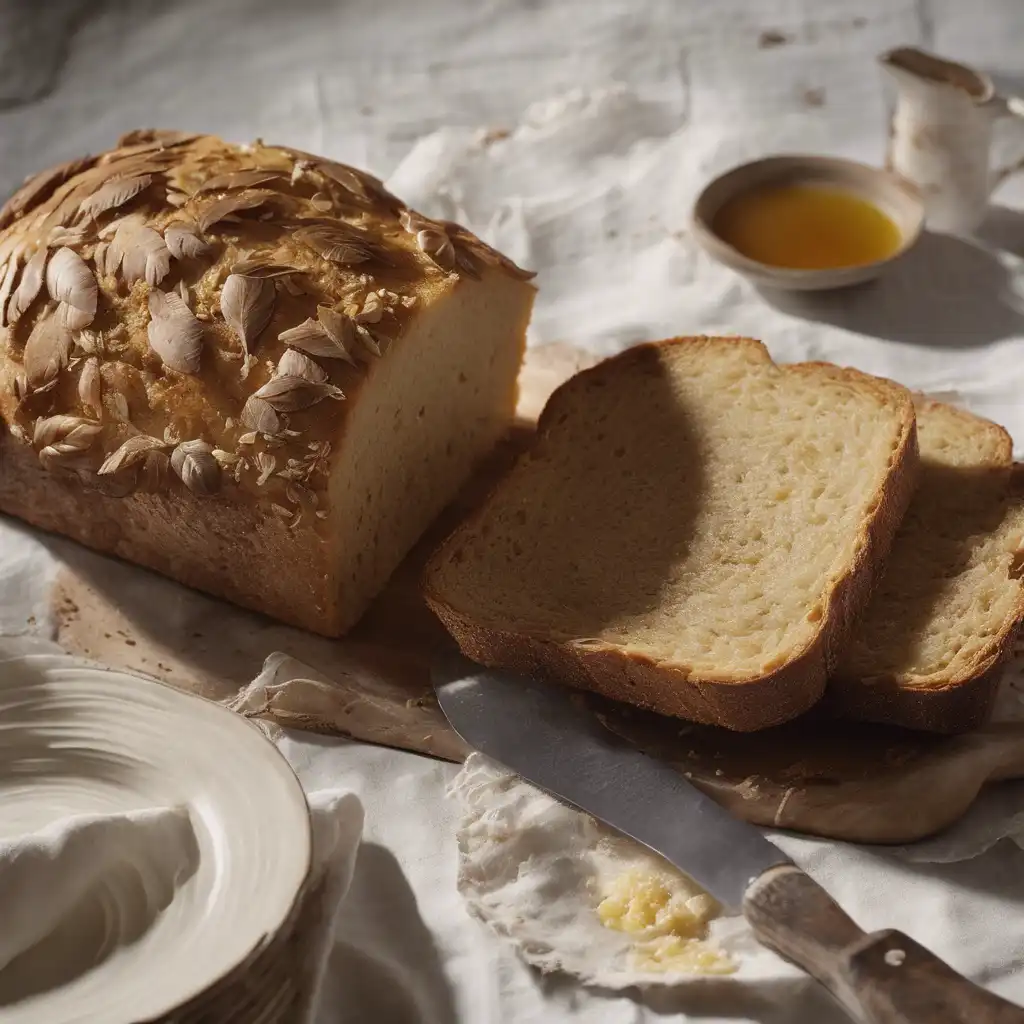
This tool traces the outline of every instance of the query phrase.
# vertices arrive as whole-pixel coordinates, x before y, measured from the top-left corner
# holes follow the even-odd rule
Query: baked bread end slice
[[[1024,518],[1024,475],[1012,463],[1012,438],[998,425],[945,404],[920,397],[915,400],[921,457],[918,488],[891,549],[886,569],[828,687],[829,704],[843,716],[944,733],[965,732],[989,719],[1005,663],[1024,619],[1024,588],[1019,577]]]
[[[913,491],[917,457],[913,404],[905,388],[850,370],[825,372],[812,365],[778,367],[758,341],[739,338],[682,338],[637,346],[574,377],[554,393],[541,416],[535,442],[484,504],[437,551],[426,569],[425,598],[469,658],[486,665],[545,677],[672,716],[744,731],[759,730],[795,717],[815,704],[859,613]]]

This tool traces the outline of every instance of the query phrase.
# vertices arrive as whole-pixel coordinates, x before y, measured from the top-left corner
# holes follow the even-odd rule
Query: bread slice
[[[757,730],[795,717],[817,701],[912,493],[917,457],[912,399],[902,387],[851,370],[837,377],[812,366],[777,367],[762,344],[751,339],[681,338],[635,347],[573,377],[551,397],[540,419],[536,441],[483,506],[446,541],[427,566],[426,599],[469,657],[488,665],[541,674],[663,713],[743,731]]]
[[[1009,654],[1024,615],[1024,591],[1016,571],[1024,525],[1024,506],[1013,490],[1012,440],[1000,426],[947,405],[919,397],[915,402],[922,462],[918,487],[889,555],[887,567],[829,686],[829,701],[847,716],[940,732],[961,732],[981,724],[991,712],[1002,665]]]

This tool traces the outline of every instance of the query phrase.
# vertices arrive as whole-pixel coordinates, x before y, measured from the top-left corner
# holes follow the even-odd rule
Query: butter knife
[[[865,934],[816,882],[790,862],[756,827],[735,818],[695,787],[677,770],[633,748],[604,728],[579,694],[565,688],[478,666],[459,656],[434,669],[434,684],[439,703],[453,729],[470,745],[548,793],[588,813],[658,853],[701,884],[726,908],[742,911],[759,941],[810,974],[828,989],[853,1019],[868,1024],[1024,1024],[1024,1010],[978,987],[911,938],[893,929]]]

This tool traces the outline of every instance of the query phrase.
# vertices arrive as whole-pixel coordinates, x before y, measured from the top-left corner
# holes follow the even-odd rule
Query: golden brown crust
[[[86,429],[68,443],[69,423],[50,440],[48,458],[94,474],[135,433],[154,438],[155,460],[167,456],[178,442],[199,441],[225,453],[223,483],[239,495],[295,506],[286,483],[312,485],[323,498],[323,477],[317,482],[264,477],[256,458],[270,446],[281,470],[287,458],[304,458],[310,442],[332,441],[345,424],[348,398],[361,388],[368,367],[400,336],[421,307],[492,265],[520,277],[514,265],[457,225],[431,221],[404,206],[370,175],[308,154],[270,145],[234,146],[214,137],[144,130],[130,134],[119,149],[46,171],[30,180],[6,205],[0,235],[0,339],[6,354],[0,365],[0,414],[18,439],[43,447],[34,437],[39,420],[61,414],[84,420]],[[285,374],[280,363],[290,346],[312,358],[311,382]],[[117,471],[128,478],[132,464]]]
[[[1012,463],[1013,440],[1007,430],[1000,425],[953,405],[930,398],[926,395],[918,392],[913,392],[915,406],[919,413],[940,412],[944,416],[959,420],[963,423],[965,429],[976,430],[982,425],[993,441],[993,447],[996,452],[996,464],[1009,467]]]
[[[1018,636],[1024,624],[1024,590],[1022,586],[1016,605],[980,656],[941,683],[891,674],[865,679],[860,676],[837,673],[829,679],[826,699],[827,709],[841,717],[945,734],[965,733],[985,724],[990,718],[1006,665],[1014,652]],[[1012,460],[1012,438],[1002,427],[990,423],[993,433],[998,433],[998,446],[1007,464]],[[1012,466],[1011,492],[1015,503],[1024,500],[1024,467]],[[945,405],[942,412],[970,419],[976,428],[979,417]]]
[[[852,624],[869,597],[872,584],[913,493],[917,467],[917,447],[913,407],[909,393],[898,385],[848,369],[840,373],[850,381],[873,390],[901,409],[901,426],[885,485],[878,493],[874,514],[864,526],[854,564],[826,598],[820,628],[813,641],[777,670],[743,681],[697,677],[668,663],[661,663],[610,644],[574,644],[487,627],[453,606],[436,586],[436,577],[449,549],[458,546],[460,533],[470,531],[487,517],[486,501],[436,551],[426,569],[424,587],[426,600],[468,657],[488,666],[541,675],[618,700],[682,718],[739,731],[755,731],[792,719],[814,705],[822,695],[828,674],[848,636]],[[577,375],[553,393],[538,421],[537,442],[546,434],[560,411],[561,398],[576,379],[592,374],[613,372],[669,346],[704,341],[750,345],[751,338],[703,339],[678,338],[637,345]],[[785,372],[816,373],[811,363],[786,368]],[[501,481],[492,493],[500,493]]]
[[[968,732],[989,721],[1007,660],[1011,654],[1022,621],[1019,617],[1005,632],[992,656],[986,660],[987,668],[979,668],[977,674],[942,685],[914,686],[893,678],[871,680],[835,678],[828,681],[827,702],[828,708],[841,717],[945,734]]]
[[[121,496],[85,486],[76,477],[50,473],[41,466],[31,450],[7,437],[0,440],[0,509],[42,529],[61,534],[102,553],[117,556],[253,610],[318,633],[336,635],[349,624],[339,618],[338,589],[330,574],[329,546],[314,530],[288,529],[288,521],[259,504],[242,504],[223,497],[200,497],[183,488],[172,493],[137,492]]]
[[[4,229],[18,217],[23,215],[46,200],[55,190],[72,176],[94,165],[98,157],[87,156],[60,164],[31,176],[22,185],[0,208],[0,230]]]
[[[167,573],[178,579],[312,629],[337,633],[340,621],[322,587],[338,487],[328,486],[341,462],[350,422],[378,367],[415,335],[419,316],[486,279],[530,277],[458,225],[429,220],[404,205],[370,175],[326,159],[260,142],[240,147],[211,136],[144,130],[125,135],[117,149],[43,172],[28,181],[0,211],[0,413],[6,430],[2,448],[12,476],[0,487],[0,510]],[[237,566],[222,580],[224,558],[247,548],[238,531],[260,538],[269,552],[260,567]],[[191,542],[194,565],[160,546]],[[287,564],[291,554],[310,582],[301,584]],[[51,472],[56,509],[47,506]],[[175,507],[192,525],[172,522]],[[117,523],[116,541],[105,535]]]

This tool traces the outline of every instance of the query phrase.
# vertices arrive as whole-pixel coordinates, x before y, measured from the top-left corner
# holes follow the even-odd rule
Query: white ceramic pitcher
[[[1024,117],[1024,100],[999,96],[990,77],[964,65],[948,61],[916,48],[902,47],[884,53],[879,59],[898,84],[898,96],[891,126],[887,165],[919,188],[925,205],[927,226],[935,230],[961,234],[971,233],[984,219],[991,191],[1014,167],[995,172],[989,165],[993,123],[997,117],[1009,114]]]

